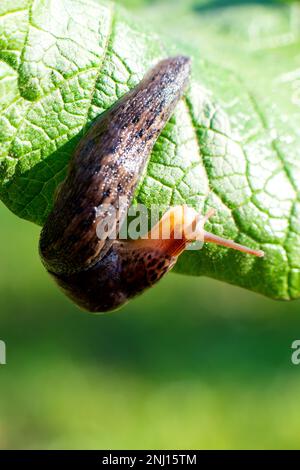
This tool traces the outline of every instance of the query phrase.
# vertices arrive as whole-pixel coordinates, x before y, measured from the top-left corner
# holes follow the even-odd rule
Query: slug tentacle
[[[173,267],[179,255],[191,241],[198,240],[212,242],[260,256],[262,252],[249,249],[204,231],[204,224],[212,212],[202,218],[194,209],[183,206],[172,206],[147,236],[135,241],[118,239],[118,234],[132,200],[137,184],[151,153],[154,144],[186,89],[190,72],[190,60],[185,57],[175,57],[164,60],[154,67],[136,87],[99,118],[81,140],[70,162],[66,178],[56,193],[54,206],[41,233],[40,244],[40,254],[45,267],[70,298],[83,308],[92,312],[102,312],[115,309],[156,282]],[[114,212],[115,224],[99,237],[97,229],[110,213]],[[168,238],[163,236],[164,223],[168,222],[170,229]],[[113,229],[116,236],[112,237]]]

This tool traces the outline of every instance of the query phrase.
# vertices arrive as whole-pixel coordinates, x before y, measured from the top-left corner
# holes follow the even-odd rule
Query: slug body
[[[126,95],[109,110],[100,117],[81,140],[71,160],[66,178],[57,193],[53,209],[48,218],[41,234],[40,243],[40,252],[43,264],[66,294],[84,309],[93,312],[102,312],[116,309],[128,300],[157,282],[175,263],[178,256],[195,237],[185,236],[185,229],[198,221],[204,238],[210,241],[246,251],[260,256],[262,252],[256,252],[206,233],[203,229],[206,218],[200,220],[194,209],[189,209],[186,223],[176,208],[172,208],[167,212],[171,215],[172,229],[179,226],[183,236],[178,240],[171,236],[169,240],[152,239],[126,240],[112,239],[109,232],[100,238],[97,234],[97,227],[107,215],[107,211],[98,208],[109,206],[117,210],[117,231],[121,227],[130,205],[137,185],[150,156],[154,144],[186,88],[190,73],[190,60],[185,57],[175,57],[162,61],[148,73],[138,86]],[[120,196],[125,204],[119,204]]]

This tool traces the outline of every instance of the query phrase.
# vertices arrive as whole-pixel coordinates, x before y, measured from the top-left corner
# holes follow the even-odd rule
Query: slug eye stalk
[[[201,238],[205,242],[211,242],[258,256],[263,256],[263,252],[250,249],[208,233],[204,229],[204,224],[212,212],[203,217],[188,207],[186,220],[180,214],[180,206],[172,207],[150,232],[150,237],[134,241],[111,239],[109,231],[104,239],[97,236],[97,227],[105,215],[97,209],[106,204],[116,208],[118,216],[117,227],[121,226],[131,202],[137,185],[150,156],[153,146],[187,87],[190,73],[190,59],[186,57],[174,57],[162,61],[153,68],[136,87],[99,118],[79,143],[71,159],[66,179],[57,191],[53,209],[46,222],[40,236],[40,254],[44,266],[69,297],[82,308],[92,312],[102,312],[116,309],[133,297],[154,284],[173,267],[179,255],[191,241]],[[152,239],[153,230],[161,230],[168,216],[171,230],[169,239],[158,238]],[[121,207],[119,203],[120,197],[125,198],[126,204]],[[173,235],[179,233],[179,238]]]
[[[144,237],[148,240],[148,244],[152,243],[152,246],[160,247],[164,251],[168,253],[172,256],[178,257],[186,248],[188,244],[198,240],[203,243],[214,243],[214,244],[259,257],[264,257],[264,251],[253,249],[237,243],[232,240],[226,239],[208,232],[204,228],[206,223],[215,213],[214,209],[209,210],[207,214],[203,216],[194,209],[188,206],[174,206],[167,211],[157,225]],[[162,236],[166,231],[163,226],[166,226],[170,236],[166,239]]]

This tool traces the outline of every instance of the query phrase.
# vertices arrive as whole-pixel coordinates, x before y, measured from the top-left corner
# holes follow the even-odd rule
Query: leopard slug
[[[44,266],[64,292],[80,307],[91,312],[106,312],[120,307],[130,299],[153,285],[173,267],[178,257],[188,244],[201,234],[203,240],[219,244],[262,257],[263,252],[247,248],[204,231],[204,225],[211,213],[202,218],[193,208],[186,208],[184,219],[180,206],[171,207],[148,236],[135,240],[122,240],[117,236],[113,239],[108,231],[103,237],[98,237],[97,228],[107,214],[108,210],[101,210],[102,206],[116,208],[117,220],[117,230],[119,231],[132,201],[136,187],[150,156],[153,147],[160,133],[170,118],[176,105],[182,97],[189,82],[191,60],[185,56],[166,58],[151,69],[137,86],[99,117],[79,143],[70,161],[66,178],[56,193],[53,210],[49,215],[41,233],[39,249]],[[170,238],[166,239],[150,236],[155,228],[160,230],[167,216],[171,222]],[[175,228],[182,236],[174,237]],[[192,226],[197,229],[190,235]],[[126,203],[120,204],[120,199]]]

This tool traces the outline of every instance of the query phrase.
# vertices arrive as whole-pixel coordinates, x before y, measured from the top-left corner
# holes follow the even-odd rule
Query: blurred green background
[[[61,294],[41,266],[37,251],[39,228],[17,218],[0,205],[0,338],[7,344],[7,365],[0,367],[0,448],[68,449],[85,448],[110,449],[123,448],[170,449],[221,448],[300,448],[300,368],[291,364],[291,343],[300,338],[300,303],[278,303],[240,289],[203,278],[190,278],[171,274],[157,286],[118,312],[101,316],[93,316],[80,311]],[[127,1],[137,8],[142,2],[137,0]],[[156,7],[159,2],[143,2]]]
[[[80,311],[61,294],[41,266],[37,251],[39,228],[17,218],[1,205],[0,260],[0,338],[7,344],[7,365],[0,367],[0,448],[7,448],[227,448],[300,448],[300,368],[291,364],[291,342],[300,336],[299,302],[279,303],[212,280],[192,278],[171,274],[157,286],[118,312],[101,316],[94,316]]]

